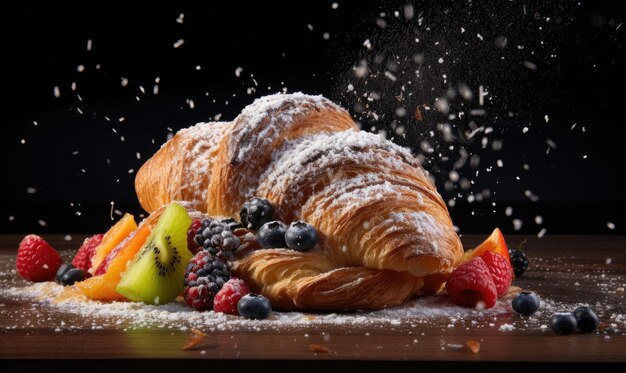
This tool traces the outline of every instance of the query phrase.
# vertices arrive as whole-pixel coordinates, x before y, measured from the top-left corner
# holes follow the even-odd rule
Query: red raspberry
[[[198,231],[198,230],[202,225],[202,220],[200,219],[195,219],[192,223],[188,229],[187,234],[187,238],[188,248],[191,252],[195,254],[199,251],[200,247],[195,241],[194,238]]]
[[[238,315],[237,304],[242,297],[250,292],[249,288],[243,280],[235,278],[230,278],[218,292],[215,297],[213,307],[214,311],[221,312],[234,315]]]
[[[489,268],[482,258],[478,257],[466,262],[457,267],[448,280],[446,284],[446,290],[456,305],[468,307],[475,307],[479,301],[483,301],[486,308],[490,308],[495,305],[497,297],[497,291],[491,274]]]
[[[94,255],[96,251],[97,246],[99,246],[103,238],[103,234],[98,234],[91,237],[85,239],[72,260],[72,264],[77,268],[83,270],[87,274],[89,274],[88,270],[90,269],[91,265],[91,260]]]
[[[28,280],[37,282],[53,280],[58,269],[62,263],[62,261],[57,251],[53,248],[42,238],[32,234],[25,237],[21,242],[18,249],[16,261],[17,271],[20,276]]]
[[[513,276],[513,271],[509,260],[503,256],[492,251],[488,251],[480,256],[489,268],[499,297],[506,294],[512,282]]]

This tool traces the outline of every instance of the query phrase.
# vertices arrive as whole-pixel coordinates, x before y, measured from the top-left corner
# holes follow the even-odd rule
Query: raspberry
[[[89,274],[88,270],[91,266],[91,260],[94,255],[96,251],[97,246],[99,246],[103,238],[103,234],[98,234],[91,237],[85,239],[72,260],[72,264],[83,271],[87,274]]]
[[[194,238],[196,235],[199,229],[202,225],[202,220],[200,219],[195,219],[190,226],[187,231],[187,238],[188,248],[191,252],[195,254],[200,250],[200,246],[195,242]]]
[[[497,297],[496,287],[488,266],[481,257],[476,257],[466,262],[457,267],[448,280],[446,284],[446,290],[456,305],[468,307],[475,307],[479,301],[483,301],[486,308],[490,308],[495,305]]]
[[[512,282],[513,276],[513,271],[510,262],[500,254],[490,251],[486,251],[481,257],[490,270],[492,277],[499,297],[506,294]]]
[[[215,296],[213,307],[214,311],[221,312],[234,315],[238,315],[237,304],[242,297],[251,292],[243,280],[235,278],[230,278],[224,285]]]
[[[213,308],[214,297],[222,287],[230,278],[230,273],[226,263],[220,259],[203,250],[201,250],[192,258],[185,271],[184,288],[184,299],[188,305],[198,310],[208,310]]]
[[[62,261],[57,251],[53,248],[42,238],[32,234],[25,237],[21,242],[18,248],[16,261],[17,271],[20,276],[28,280],[37,282],[53,280],[59,267],[61,266]]]

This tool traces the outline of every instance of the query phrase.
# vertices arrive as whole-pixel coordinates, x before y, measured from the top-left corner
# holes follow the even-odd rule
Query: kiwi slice
[[[115,290],[132,301],[140,301],[150,304],[164,304],[173,301],[183,290],[184,271],[193,254],[188,250],[187,241],[187,231],[192,221],[185,209],[176,203],[171,203],[164,211],[143,247],[137,253],[122,276]]]

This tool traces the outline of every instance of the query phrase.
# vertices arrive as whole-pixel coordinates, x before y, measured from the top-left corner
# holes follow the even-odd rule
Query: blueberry
[[[318,239],[316,230],[313,226],[302,221],[292,222],[286,232],[285,237],[286,246],[297,251],[307,251],[313,248],[316,244]]]
[[[563,335],[567,335],[572,333],[576,330],[577,324],[576,319],[572,313],[556,313],[551,316],[550,321],[550,328],[558,334]]]
[[[72,285],[76,282],[83,281],[86,277],[86,276],[85,272],[80,269],[76,268],[72,268],[68,270],[61,276],[60,281],[60,283],[65,286]]]
[[[286,231],[285,226],[282,222],[278,221],[273,221],[264,224],[259,230],[257,235],[257,239],[260,245],[264,248],[282,248],[286,247],[285,239],[285,235]]]
[[[517,312],[523,315],[530,315],[534,313],[539,309],[540,305],[540,299],[533,293],[524,291],[520,293],[513,299],[512,304],[512,308]]]
[[[599,318],[595,312],[590,308],[585,306],[581,306],[574,310],[573,314],[577,322],[578,329],[583,333],[587,333],[591,332],[597,328],[599,324]]]
[[[246,229],[257,230],[272,219],[272,208],[268,200],[255,197],[249,201],[245,202],[240,212],[240,217],[241,223]]]
[[[270,314],[272,310],[270,302],[267,298],[262,295],[259,295],[250,293],[244,296],[238,301],[237,308],[238,311],[241,316],[252,319],[263,319],[267,318]]]
[[[75,268],[72,264],[68,263],[65,263],[61,265],[57,271],[55,277],[55,281],[60,284],[61,284],[61,278],[63,275],[64,274],[71,269]]]

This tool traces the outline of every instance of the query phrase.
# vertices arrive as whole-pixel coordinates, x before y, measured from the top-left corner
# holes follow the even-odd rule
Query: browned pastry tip
[[[135,187],[140,204],[146,211],[151,212],[171,201],[187,201],[193,204],[194,208],[199,211],[206,211],[206,199],[208,183],[216,156],[218,142],[225,135],[232,124],[228,122],[211,122],[207,123],[199,123],[192,127],[180,131],[162,146],[138,171],[135,180]]]

